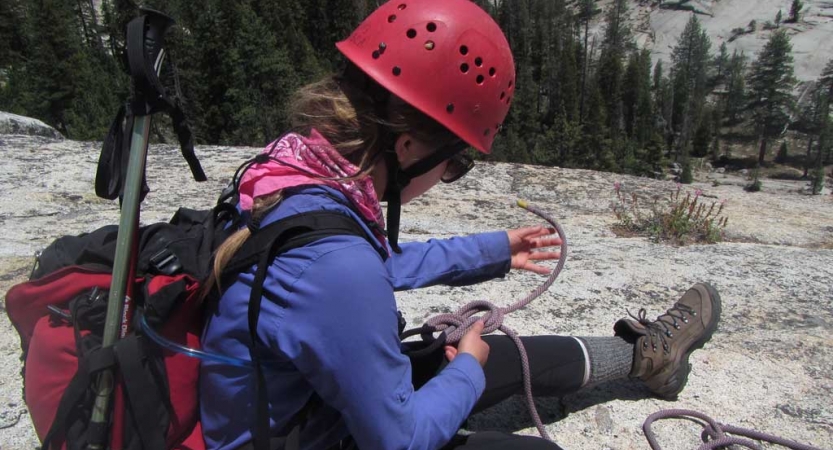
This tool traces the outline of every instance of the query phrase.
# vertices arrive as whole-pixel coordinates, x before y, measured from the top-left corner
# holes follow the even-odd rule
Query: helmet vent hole
[[[401,73],[401,68],[397,66],[395,66],[394,68],[393,66],[392,72],[394,76],[399,76]]]
[[[493,77],[496,75],[496,69],[493,67],[492,66],[489,70],[489,75]]]
[[[510,80],[508,84],[508,86],[510,89],[513,85],[513,80]]]
[[[483,63],[483,61],[481,57],[477,57],[475,60],[475,64],[477,67],[481,67]]]
[[[374,50],[372,54],[373,59],[378,59],[380,56],[380,52],[378,50]]]
[[[464,45],[462,47],[461,45],[459,52],[460,50],[461,55],[467,55],[468,53],[468,47]]]
[[[453,113],[454,109],[455,108],[453,103],[449,103],[446,108],[447,112],[449,113]]]
[[[485,77],[482,75],[478,75],[476,79],[477,84],[479,85],[483,84]]]
[[[406,33],[407,37],[411,39],[415,38],[417,35],[417,31],[414,29],[408,29]]]
[[[437,28],[437,26],[435,23],[431,22],[429,22],[426,26],[427,31],[430,32],[435,32]]]
[[[487,128],[486,130],[485,128],[483,135],[484,133],[484,136],[488,137],[490,135],[491,131],[491,130]]]
[[[461,72],[465,74],[466,73],[469,71],[469,66],[467,63],[463,63],[460,67]]]
[[[434,42],[429,40],[425,44],[425,49],[431,51],[429,50],[433,50],[435,48],[435,44]]]
[[[393,23],[396,20],[397,16],[392,14],[388,16],[388,21],[389,23]]]
[[[401,10],[405,10],[407,6],[407,5],[403,3],[403,4],[398,5],[398,9]]]
[[[500,100],[503,100],[506,96],[505,92],[501,92],[500,96]]]

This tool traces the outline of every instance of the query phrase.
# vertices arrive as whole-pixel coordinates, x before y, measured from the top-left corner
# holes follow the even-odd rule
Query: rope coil
[[[516,205],[540,217],[554,227],[562,241],[560,257],[555,268],[542,284],[521,300],[505,307],[499,307],[485,300],[479,300],[468,303],[453,313],[439,315],[429,318],[422,327],[409,330],[401,335],[402,340],[420,334],[425,341],[433,341],[430,345],[412,354],[417,357],[430,353],[443,345],[453,345],[458,343],[475,322],[481,319],[484,323],[483,335],[499,330],[511,338],[518,348],[522,365],[524,391],[530,414],[539,433],[545,439],[551,441],[535,407],[532,393],[530,369],[527,354],[519,335],[513,330],[503,324],[504,316],[526,306],[546,291],[556,280],[563,268],[567,257],[568,245],[566,235],[558,222],[546,213],[522,200],[518,200]],[[433,340],[433,334],[438,332],[442,333],[439,338]],[[481,316],[476,315],[480,313],[486,313]]]
[[[760,441],[768,442],[786,447],[795,450],[821,450],[820,448],[754,430],[719,423],[702,413],[696,411],[681,409],[670,409],[657,412],[649,416],[643,424],[643,431],[650,445],[653,450],[662,450],[651,427],[652,423],[658,420],[673,418],[688,419],[698,419],[706,423],[699,423],[704,427],[701,437],[704,443],[696,450],[709,450],[727,447],[731,445],[737,445],[756,450],[761,450],[762,448],[750,440],[726,435],[729,433]]]

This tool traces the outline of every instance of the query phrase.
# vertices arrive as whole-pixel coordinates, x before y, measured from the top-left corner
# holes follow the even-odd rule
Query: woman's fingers
[[[529,260],[555,260],[560,258],[562,252],[531,252],[528,257]]]
[[[457,348],[456,348],[452,346],[445,346],[445,355],[446,359],[450,362],[456,357],[457,353]]]

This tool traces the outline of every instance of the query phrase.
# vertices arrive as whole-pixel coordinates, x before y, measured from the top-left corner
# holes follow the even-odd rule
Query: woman
[[[273,158],[248,169],[239,184],[240,204],[253,228],[308,211],[335,211],[355,219],[370,237],[332,236],[282,254],[269,266],[255,344],[249,337],[246,312],[254,268],[239,275],[225,290],[203,334],[205,350],[248,359],[251,345],[274,362],[265,368],[271,436],[283,435],[301,411],[307,413],[300,432],[300,448],[421,449],[456,448],[559,448],[541,439],[493,433],[454,436],[467,416],[522,391],[521,372],[514,343],[504,336],[480,336],[482,324],[474,326],[455,347],[449,346],[414,362],[401,351],[394,291],[440,284],[467,285],[503,276],[511,269],[548,273],[537,261],[558,259],[558,252],[539,250],[562,243],[552,230],[535,227],[420,243],[397,244],[400,205],[420,196],[440,181],[453,182],[467,173],[474,164],[463,152],[468,146],[487,154],[513,99],[514,63],[507,41],[495,22],[471,0],[398,0],[379,7],[338,48],[349,61],[344,73],[300,89],[290,107],[296,132],[288,134],[263,150]],[[628,376],[644,381],[656,395],[673,399],[686,383],[689,353],[707,342],[719,321],[719,296],[709,285],[696,285],[658,320],[622,320],[616,324],[617,337],[589,338],[546,336],[523,338],[530,360],[535,395],[563,395],[589,385]],[[205,439],[210,448],[235,449],[252,441],[254,375],[251,370],[204,362],[201,375],[201,412]],[[243,227],[219,249],[214,267],[217,275],[251,231]],[[387,224],[383,220],[380,200],[387,201]]]

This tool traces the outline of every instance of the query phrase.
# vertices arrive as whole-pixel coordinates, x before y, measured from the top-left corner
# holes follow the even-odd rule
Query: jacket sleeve
[[[400,351],[395,300],[387,272],[376,253],[364,242],[322,254],[311,263],[293,285],[281,322],[292,326],[275,325],[276,334],[273,342],[295,365],[325,402],[340,412],[359,447],[365,450],[436,449],[448,442],[468,415],[485,387],[483,370],[472,355],[461,354],[431,381],[415,392],[412,384],[410,360]]]
[[[408,290],[440,284],[452,286],[461,286],[474,284],[503,276],[509,271],[511,258],[508,237],[505,231],[500,231],[446,239],[433,239],[426,242],[414,242],[401,244],[402,253],[389,252],[391,256],[386,262],[395,290]]]

